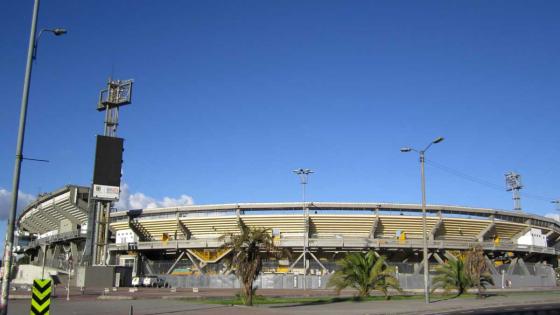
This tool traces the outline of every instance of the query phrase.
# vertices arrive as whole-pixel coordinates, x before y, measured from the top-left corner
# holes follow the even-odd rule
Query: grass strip
[[[253,305],[283,304],[291,304],[312,305],[347,302],[386,301],[385,297],[377,295],[367,297],[341,296],[298,297],[270,297],[258,295],[253,297]],[[223,305],[243,305],[243,301],[239,297],[225,298],[212,297],[202,298],[185,297],[180,299],[190,303],[214,304]],[[508,296],[547,295],[560,295],[560,291],[535,291],[533,292],[510,292],[488,293],[486,299],[491,299],[498,296],[506,297]],[[454,299],[473,299],[478,297],[473,293],[466,293],[460,296],[453,294],[431,294],[431,302]],[[390,301],[417,300],[424,300],[423,294],[412,294],[410,295],[394,295],[390,297]]]
[[[280,304],[301,304],[305,305],[322,304],[345,302],[354,302],[377,301],[386,301],[385,296],[353,297],[331,297],[327,296],[319,297],[267,297],[258,295],[253,297],[253,305]],[[239,298],[200,298],[195,300],[191,299],[184,299],[187,301],[197,303],[211,304],[228,305],[243,305],[243,301]],[[390,297],[390,301],[409,300],[419,300],[424,298],[423,295],[395,295]],[[455,297],[455,295],[440,295],[434,296],[434,300],[446,299]],[[476,296],[473,294],[464,294],[461,298],[465,297],[467,298]]]

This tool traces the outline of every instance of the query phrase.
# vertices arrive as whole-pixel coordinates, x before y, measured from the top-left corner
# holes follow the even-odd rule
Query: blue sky
[[[131,195],[162,203],[165,197],[182,201],[181,195],[191,196],[196,203],[299,201],[300,187],[292,169],[302,167],[314,169],[309,185],[309,198],[318,201],[420,202],[418,157],[398,152],[402,145],[421,147],[439,135],[447,139],[429,150],[428,158],[447,167],[498,186],[481,185],[432,166],[427,166],[428,203],[435,203],[512,209],[511,194],[502,189],[505,171],[521,172],[525,186],[522,204],[527,211],[543,215],[554,211],[548,199],[559,198],[559,117],[560,30],[557,17],[560,5],[557,1],[135,1],[48,1],[42,1],[39,28],[65,26],[70,32],[64,37],[43,36],[34,68],[24,155],[52,161],[48,164],[24,161],[20,191],[30,195],[53,190],[68,183],[88,185],[91,180],[95,135],[102,132],[103,115],[95,111],[97,96],[110,74],[119,79],[135,79],[133,105],[122,109],[118,134],[126,139],[123,174]],[[0,12],[0,94],[3,100],[0,121],[0,189],[10,191],[32,1],[9,1]]]

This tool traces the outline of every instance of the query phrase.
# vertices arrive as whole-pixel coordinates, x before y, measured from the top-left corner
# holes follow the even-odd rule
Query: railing
[[[361,248],[420,248],[424,245],[421,239],[411,239],[407,240],[387,239],[349,238],[344,238],[334,238],[308,239],[308,247],[312,248],[317,247]],[[486,250],[517,251],[551,254],[556,254],[560,252],[556,248],[524,245],[519,245],[512,242],[508,242],[504,241],[497,244],[491,241],[487,242],[443,240],[428,241],[428,247],[432,249],[467,249],[473,246],[480,245]],[[125,250],[137,250],[187,248],[219,248],[224,244],[224,240],[218,239],[191,239],[189,240],[149,241],[124,244],[111,244],[110,250],[124,251]],[[303,247],[303,238],[283,238],[275,240],[276,245],[280,247]]]
[[[65,241],[72,239],[82,238],[86,238],[84,234],[83,236],[80,230],[76,230],[70,232],[60,233],[47,237],[39,239],[34,240],[30,242],[29,243],[27,247],[32,248],[46,244],[48,244]]]

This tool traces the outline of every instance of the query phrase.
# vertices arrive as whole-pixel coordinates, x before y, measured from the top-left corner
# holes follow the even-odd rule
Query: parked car
[[[132,282],[132,286],[135,287],[143,286],[144,282],[144,277],[136,276],[137,277],[133,277]]]
[[[163,279],[156,276],[145,276],[143,282],[143,286],[146,287],[156,287],[160,288],[163,287],[167,287],[167,285]]]

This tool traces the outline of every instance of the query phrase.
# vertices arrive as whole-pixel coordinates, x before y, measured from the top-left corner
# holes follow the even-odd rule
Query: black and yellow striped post
[[[32,292],[31,307],[30,315],[48,315],[50,307],[50,300],[52,288],[52,279],[34,279]]]

